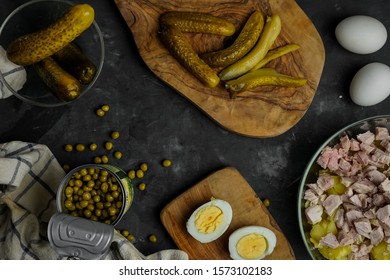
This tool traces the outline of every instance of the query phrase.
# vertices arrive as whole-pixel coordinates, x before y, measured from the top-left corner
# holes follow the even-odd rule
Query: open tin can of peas
[[[108,224],[115,226],[129,209],[133,201],[134,193],[131,181],[123,170],[115,166],[103,164],[86,164],[78,167],[72,170],[65,176],[60,185],[57,193],[56,202],[58,212],[66,213],[77,217],[81,217]]]

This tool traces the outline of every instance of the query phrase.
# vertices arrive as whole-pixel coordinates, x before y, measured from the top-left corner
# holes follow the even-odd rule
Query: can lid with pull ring
[[[111,225],[97,222],[84,218],[76,217],[63,213],[56,213],[51,218],[48,225],[48,238],[51,245],[57,252],[59,255],[70,258],[77,259],[97,259],[107,252],[113,239],[115,228]]]

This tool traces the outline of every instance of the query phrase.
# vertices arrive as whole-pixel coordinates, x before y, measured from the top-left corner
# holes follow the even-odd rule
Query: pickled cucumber
[[[305,85],[307,81],[303,78],[292,77],[292,76],[282,74],[273,69],[267,68],[262,68],[257,70],[243,75],[236,79],[226,82],[225,86],[230,92],[232,98],[238,93],[260,86],[272,86],[293,87],[297,87]]]
[[[175,26],[183,32],[200,33],[217,34],[215,35],[232,36],[235,32],[235,27],[232,23],[225,19],[205,13],[197,12],[179,12],[173,11],[163,14],[160,18],[160,23],[161,27],[166,26]]]
[[[233,79],[242,75],[246,73],[254,67],[258,63],[263,59],[271,47],[278,36],[281,30],[281,21],[279,15],[274,15],[267,18],[264,28],[262,32],[258,41],[252,50],[242,58],[229,66],[222,70],[219,75],[220,79],[224,81]]]
[[[286,54],[296,50],[300,48],[300,46],[296,44],[286,44],[288,45],[281,46],[269,51],[263,59],[252,69],[249,71],[253,71],[258,69],[264,66],[269,62],[272,60],[282,56]]]
[[[187,40],[183,33],[175,26],[165,26],[162,30],[161,34],[162,40],[172,55],[191,73],[199,80],[203,83],[211,87],[215,87],[219,84],[220,80],[216,72],[207,65],[198,55],[192,48],[190,44]]]
[[[92,24],[94,19],[94,9],[88,4],[78,4],[73,6],[58,20],[49,26],[36,32],[25,35],[18,38],[9,45],[7,49],[7,53],[8,59],[16,64],[24,66],[30,65],[50,56],[61,49],[76,38]]]
[[[96,67],[84,54],[78,47],[73,44],[67,44],[64,48],[57,52],[52,56],[62,68],[71,74],[83,84],[90,84],[94,78],[96,74]]]
[[[52,57],[49,57],[44,59],[33,65],[34,69],[35,69],[39,76],[44,82],[51,90],[58,99],[65,101],[71,101],[76,99],[80,95],[81,89],[81,85],[78,80],[61,68]]]
[[[241,58],[250,51],[257,41],[263,28],[264,24],[264,17],[260,11],[254,11],[251,15],[244,26],[237,38],[228,48],[221,50],[203,54],[202,53],[201,57],[206,63],[212,67],[225,67],[235,62]]]

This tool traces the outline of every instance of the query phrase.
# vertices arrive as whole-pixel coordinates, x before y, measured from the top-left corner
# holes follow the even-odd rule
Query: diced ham
[[[307,219],[310,224],[315,224],[321,221],[322,220],[323,208],[321,205],[312,205],[305,209],[305,214]]]
[[[357,180],[352,179],[354,178],[349,177],[345,177],[341,176],[340,181],[342,184],[348,188]]]
[[[351,225],[356,220],[364,217],[362,211],[356,210],[350,210],[346,212],[345,217],[346,215],[346,219]]]
[[[307,184],[306,186],[310,188],[314,193],[318,195],[321,195],[325,192],[315,183],[311,183],[313,184]]]
[[[370,236],[372,229],[370,221],[366,218],[358,218],[360,219],[356,219],[353,223],[358,234],[359,234],[367,238],[370,238]]]
[[[344,246],[353,244],[357,239],[357,234],[356,232],[353,228],[347,231],[342,230],[338,232],[337,238],[340,246]]]
[[[365,174],[368,179],[369,180],[376,185],[378,185],[382,183],[386,178],[387,180],[387,176],[378,170],[376,169],[366,172]]]
[[[314,192],[312,189],[308,189],[305,191],[304,198],[305,200],[310,202],[310,203],[314,205],[318,204],[319,200],[319,196],[315,193]]]
[[[333,233],[328,233],[327,235],[323,236],[320,240],[319,244],[325,246],[329,247],[333,249],[339,247],[339,243],[336,237]]]
[[[387,128],[385,127],[376,127],[375,130],[375,139],[378,140],[385,140],[390,139],[389,132]]]
[[[390,180],[386,177],[379,185],[378,187],[379,191],[384,192],[390,192]]]
[[[360,146],[360,150],[363,151],[368,154],[372,153],[376,148],[376,147],[365,143],[361,143]]]
[[[330,217],[334,212],[342,203],[342,201],[339,195],[329,195],[323,202],[322,204],[325,209],[325,211]]]
[[[375,149],[374,153],[372,155],[371,159],[375,162],[376,162],[388,165],[390,164],[390,155],[384,151],[383,151],[379,149]]]
[[[344,216],[345,210],[343,208],[339,208],[336,212],[335,217],[334,215],[334,220],[337,227],[340,229],[342,228],[345,222],[345,220]]]
[[[340,138],[340,142],[342,149],[346,152],[348,152],[350,150],[351,146],[351,142],[348,136],[349,135],[345,135]]]
[[[371,232],[369,236],[370,240],[371,240],[371,244],[376,245],[383,241],[384,237],[384,233],[382,227],[378,226],[379,227],[374,228]]]
[[[383,194],[379,193],[375,194],[374,194],[372,198],[372,204],[375,206],[381,207],[385,205],[386,202],[385,197]]]
[[[352,196],[349,199],[350,202],[356,206],[362,208],[362,201],[359,196],[360,195],[356,194]]]
[[[380,146],[384,148],[386,150],[384,151],[390,152],[390,141],[388,140],[383,140],[380,142]]]
[[[350,140],[351,142],[350,150],[355,152],[360,150],[360,142],[353,138],[353,139]]]
[[[370,131],[366,131],[366,132],[359,134],[355,137],[362,143],[364,143],[370,145],[375,141],[375,134],[374,134]]]
[[[334,178],[329,174],[325,173],[321,173],[318,178],[317,183],[318,186],[324,191],[325,191],[331,188],[334,184]]]
[[[379,208],[376,213],[377,217],[380,221],[382,221],[387,218],[390,217],[390,205],[386,205],[386,206]]]
[[[358,181],[352,184],[351,187],[356,193],[370,193],[374,191],[376,187],[372,182],[367,179],[363,179],[363,180]]]

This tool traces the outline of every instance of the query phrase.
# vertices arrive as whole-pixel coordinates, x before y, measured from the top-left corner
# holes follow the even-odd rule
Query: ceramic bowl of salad
[[[313,259],[324,260],[328,259],[333,260],[343,259],[358,260],[365,260],[390,259],[390,132],[390,115],[384,115],[364,119],[351,124],[337,132],[322,144],[309,162],[304,172],[300,185],[298,200],[298,212],[300,231],[308,252]]]

